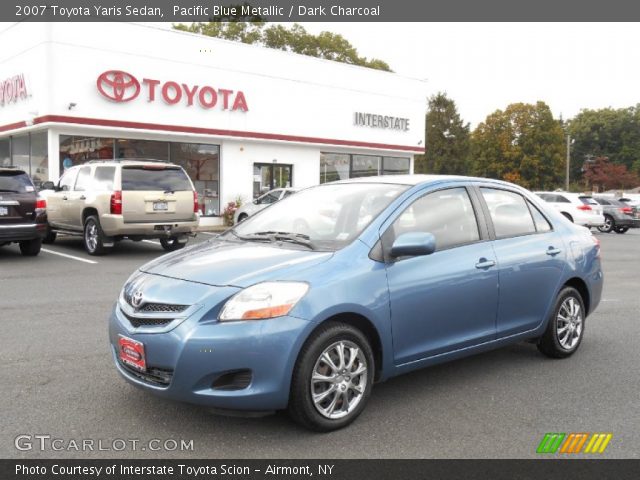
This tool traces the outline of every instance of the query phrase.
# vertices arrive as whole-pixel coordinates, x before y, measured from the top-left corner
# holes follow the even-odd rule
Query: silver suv
[[[116,242],[125,238],[137,241],[154,238],[159,239],[163,248],[168,251],[184,248],[189,235],[195,234],[199,222],[197,194],[189,177],[180,166],[159,161],[123,160],[93,161],[73,167],[64,172],[57,184],[45,181],[41,194],[47,199],[48,231],[44,243],[54,243],[57,233],[83,236],[85,249],[91,255],[101,255]]]

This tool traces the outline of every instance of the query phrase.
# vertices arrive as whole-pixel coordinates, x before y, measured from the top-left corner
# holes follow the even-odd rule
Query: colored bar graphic
[[[539,445],[536,453],[555,453],[559,447],[566,434],[564,433],[547,433]]]
[[[565,454],[577,454],[581,453],[601,454],[605,451],[613,436],[613,433],[596,433],[592,434],[588,433],[546,433],[543,438],[538,447],[535,453],[548,454],[560,453]],[[583,449],[586,443],[586,448]]]

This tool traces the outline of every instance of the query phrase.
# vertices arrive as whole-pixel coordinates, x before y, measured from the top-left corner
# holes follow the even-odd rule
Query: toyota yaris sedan
[[[137,270],[126,283],[110,317],[110,339],[115,366],[127,382],[166,398],[230,410],[269,411],[287,409],[296,422],[322,432],[347,426],[364,410],[375,383],[416,369],[526,340],[535,342],[542,353],[553,358],[568,357],[577,351],[584,336],[586,318],[599,304],[603,283],[599,243],[587,229],[570,223],[530,192],[505,182],[476,178],[414,175],[355,179],[311,187],[268,208],[214,239],[156,259]]]

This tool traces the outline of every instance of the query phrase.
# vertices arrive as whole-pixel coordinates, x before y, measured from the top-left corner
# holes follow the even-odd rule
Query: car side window
[[[74,183],[77,172],[77,170],[69,170],[63,174],[59,181],[58,185],[58,189],[62,191],[69,191]]]
[[[536,232],[534,221],[525,200],[521,195],[510,191],[482,187],[481,191],[490,213],[497,238],[503,238],[530,234]]]
[[[557,203],[571,203],[571,201],[565,197],[561,195],[555,195],[555,200],[553,200]]]
[[[391,235],[384,233],[388,241],[384,242],[386,248],[390,248],[390,244],[400,235],[410,232],[422,232],[434,234],[436,241],[436,251],[472,243],[480,240],[479,230],[475,213],[468,192],[464,187],[436,191],[428,194],[418,199],[405,209],[388,230]]]
[[[549,222],[546,218],[540,211],[537,207],[527,200],[528,205],[534,221],[537,232],[547,232],[553,230]]]
[[[292,191],[285,191],[283,197],[282,197],[283,199],[289,196],[295,192]]]
[[[280,198],[281,191],[280,190],[276,190],[276,191],[269,192],[269,193],[259,199],[258,204],[268,205],[277,202]]]
[[[85,191],[90,184],[91,174],[91,167],[88,166],[80,168],[75,184],[74,191]]]
[[[94,188],[98,191],[113,191],[114,187],[115,167],[100,166],[96,167],[94,177]]]

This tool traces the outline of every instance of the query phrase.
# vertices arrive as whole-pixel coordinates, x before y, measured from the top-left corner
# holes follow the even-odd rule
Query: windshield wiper
[[[310,241],[310,237],[304,234],[298,233],[275,231],[268,231],[258,232],[248,235],[239,235],[232,229],[231,233],[241,240],[252,241],[267,241],[271,242],[280,241],[286,241],[306,246],[312,250],[316,250],[316,246]]]

